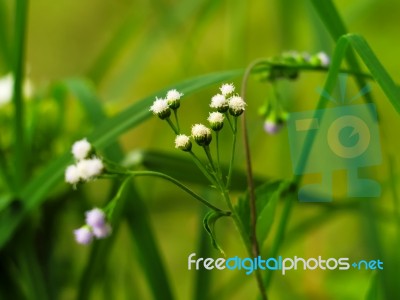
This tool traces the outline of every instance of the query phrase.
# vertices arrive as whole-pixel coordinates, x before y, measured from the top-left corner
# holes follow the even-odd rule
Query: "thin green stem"
[[[193,160],[203,174],[213,185],[217,186],[217,183],[215,179],[206,168],[201,160],[197,157],[193,151],[189,151],[190,154]]]
[[[230,127],[232,132],[235,133],[235,132],[230,116],[229,112],[225,112],[225,116],[228,121],[228,123]]]
[[[174,113],[176,124],[177,130],[179,134],[180,132],[180,128],[178,114],[177,109],[174,109],[173,111]]]
[[[224,211],[213,205],[199,195],[194,192],[189,188],[174,178],[163,173],[151,171],[128,171],[124,173],[121,174],[126,175],[130,175],[138,177],[139,176],[145,176],[158,177],[166,180],[174,184],[189,194],[194,198],[209,208],[215,211],[224,215],[228,216],[232,213]]]
[[[226,187],[228,190],[230,186],[233,169],[235,152],[237,136],[237,117],[234,117],[233,128],[233,139],[232,144],[231,157],[230,161],[228,174],[227,179]]]
[[[216,131],[216,145],[217,161],[217,169],[218,177],[221,181],[222,179],[222,183],[223,185],[223,180],[221,170],[220,159],[219,142],[219,131]]]
[[[15,16],[15,24],[14,67],[13,72],[14,74],[13,96],[13,102],[15,113],[14,122],[15,145],[14,143],[15,151],[16,180],[18,187],[22,185],[25,174],[25,161],[26,157],[25,152],[24,125],[24,108],[22,91],[24,78],[25,41],[28,6],[28,0],[16,1]]]
[[[168,116],[165,120],[166,120],[176,135],[180,134],[179,133],[179,130],[178,130]]]
[[[210,148],[207,144],[207,146],[203,146],[203,148],[205,152],[209,162],[212,168],[212,169],[216,175],[217,171],[211,154]]]
[[[118,201],[121,197],[122,194],[125,189],[125,188],[129,182],[129,181],[132,177],[133,176],[129,176],[125,178],[123,182],[120,186],[116,194],[112,200],[108,203],[104,210],[107,214],[109,220],[112,220],[114,209]]]

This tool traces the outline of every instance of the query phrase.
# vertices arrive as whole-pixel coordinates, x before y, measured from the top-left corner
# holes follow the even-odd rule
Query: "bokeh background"
[[[108,115],[113,116],[144,97],[190,77],[225,70],[242,69],[257,58],[274,56],[288,50],[332,53],[335,44],[309,1],[274,0],[270,1],[169,0],[65,1],[34,0],[29,3],[26,52],[26,72],[34,90],[27,108],[27,129],[36,128],[31,136],[38,148],[27,149],[27,156],[39,155],[31,170],[32,177],[49,161],[67,151],[73,141],[89,134],[94,129],[75,97],[67,93],[63,108],[62,126],[56,112],[60,105],[54,98],[54,84],[69,78],[84,78],[93,86]],[[40,210],[31,215],[28,222],[35,232],[34,244],[46,275],[52,278],[48,283],[49,293],[57,299],[75,299],[91,247],[76,246],[71,231],[82,224],[84,210],[95,205],[103,205],[109,198],[110,183],[96,180],[75,191],[61,182]],[[173,186],[160,180],[148,178],[137,180],[137,186],[149,213],[151,224],[177,299],[190,299],[196,292],[195,285],[197,272],[187,270],[187,257],[202,245],[213,258],[220,255],[202,240],[202,208]],[[349,200],[341,198],[329,206],[314,204],[296,204],[291,214],[286,237],[279,254],[283,256],[323,257],[348,257],[356,259],[374,259],[365,227],[365,216],[360,206],[346,205]],[[368,0],[349,1],[339,0],[335,3],[349,30],[364,36],[395,82],[400,82],[400,43],[397,43],[399,2],[394,0]],[[363,299],[368,291],[373,273],[369,271],[306,271],[298,270],[283,276],[275,274],[269,290],[270,299]],[[137,250],[125,220],[123,220],[107,259],[97,262],[103,266],[96,276],[90,299],[151,299],[150,288],[144,277]],[[390,249],[396,235],[393,196],[390,186],[398,187],[399,143],[397,138],[400,119],[377,85],[371,84],[379,112],[383,160],[381,165],[374,167],[372,171],[383,187],[382,197],[373,201],[378,216],[379,234],[383,248]],[[264,178],[279,179],[292,177],[287,130],[283,129],[278,135],[270,136],[263,131],[264,118],[257,111],[268,99],[271,91],[266,83],[251,79],[247,97],[251,148],[255,173]],[[181,155],[173,147],[174,136],[165,123],[155,117],[119,137],[126,154],[139,150],[154,150]],[[254,278],[241,272],[207,271],[203,285],[208,290],[207,299],[235,299],[256,298],[257,290]],[[323,85],[326,74],[306,72],[296,81],[279,83],[284,106],[289,112],[314,109],[319,96],[315,89]],[[181,122],[188,134],[191,124],[205,121],[209,110],[208,103],[220,85],[215,85],[185,97],[181,110]],[[11,39],[14,32],[13,19],[14,1],[1,0],[0,26],[7,29],[6,45],[1,52],[0,75],[10,73]],[[237,232],[230,220],[222,220],[217,226],[218,236],[227,256],[246,255]],[[11,129],[12,107],[8,104],[0,107],[2,143],[11,145],[13,138]],[[345,192],[344,171],[335,174],[336,196]],[[192,184],[193,188],[207,197],[217,198],[206,186]],[[242,145],[239,141],[237,166],[244,169]],[[28,285],[20,276],[14,284],[26,291]],[[272,235],[262,247],[264,256],[269,251]],[[7,273],[18,278],[21,266],[15,261],[15,271]],[[229,151],[229,138],[224,136],[222,151]],[[349,96],[357,93],[357,87],[349,82]],[[283,208],[279,205],[272,232]],[[35,109],[40,111],[41,120],[35,119]],[[50,224],[46,221],[52,213],[56,215]],[[239,89],[241,77],[233,81]],[[16,240],[12,247],[19,248]],[[135,202],[134,196],[128,200]]]

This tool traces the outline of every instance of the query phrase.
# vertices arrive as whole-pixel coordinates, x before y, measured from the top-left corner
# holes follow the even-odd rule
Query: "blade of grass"
[[[166,270],[163,268],[164,264],[158,251],[159,248],[156,242],[156,240],[150,229],[150,221],[148,217],[147,209],[136,190],[137,189],[129,189],[129,193],[131,201],[134,199],[134,206],[132,201],[125,208],[125,212],[129,228],[138,251],[138,261],[141,265],[145,275],[149,279],[148,282],[150,289],[154,296],[154,299],[162,299],[169,300],[174,299],[172,292],[165,278],[167,278]]]
[[[334,4],[333,4],[332,0],[310,0],[318,14],[322,20],[333,39],[336,41],[343,35],[347,34],[348,31]],[[360,71],[361,69],[353,51],[348,51],[346,54],[346,60],[349,67],[351,69],[354,71]],[[355,81],[360,89],[366,85],[366,81],[361,77],[355,77]],[[369,103],[373,103],[372,97],[370,93],[364,94],[365,102]]]
[[[1,68],[0,71],[4,71],[8,72],[11,68],[11,64],[10,66],[11,61],[9,45],[10,45],[9,40],[9,38],[7,28],[9,28],[8,23],[8,18],[6,10],[6,5],[4,0],[1,0],[0,3],[0,61],[2,65],[0,65]]]
[[[28,0],[16,1],[15,14],[15,31],[14,54],[15,52],[13,71],[14,75],[13,96],[12,98],[15,112],[14,120],[15,120],[14,129],[15,139],[14,150],[15,156],[14,161],[16,172],[16,178],[17,186],[21,186],[25,175],[25,163],[26,157],[25,153],[24,128],[24,108],[22,92],[22,87],[24,79],[25,42],[26,28],[28,9]]]

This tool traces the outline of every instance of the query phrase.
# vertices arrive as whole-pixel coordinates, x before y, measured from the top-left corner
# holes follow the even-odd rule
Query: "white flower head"
[[[179,100],[183,95],[184,94],[179,92],[175,89],[168,91],[167,94],[166,99],[169,100]]]
[[[224,83],[226,84],[223,84],[220,88],[220,92],[221,90],[222,95],[226,96],[233,93],[235,89],[235,87],[232,83],[228,84]]]
[[[210,107],[216,109],[217,111],[222,113],[227,111],[228,109],[228,102],[224,95],[220,94],[219,94],[212,96]]]
[[[112,230],[111,226],[107,223],[106,223],[101,226],[97,226],[92,228],[93,234],[96,238],[101,239],[108,237],[111,234]]]
[[[13,94],[13,90],[14,80],[13,75],[10,73],[0,78],[0,107],[6,104],[11,101]],[[33,87],[32,82],[28,79],[26,79],[23,84],[23,93],[26,98],[31,98],[33,93]]]
[[[229,110],[230,114],[236,117],[242,114],[244,111],[247,104],[246,103],[240,96],[236,95],[234,96],[232,96],[229,100]]]
[[[324,52],[321,52],[317,53],[317,58],[318,58],[321,65],[321,66],[326,67],[328,67],[330,63],[330,59],[328,55]]]
[[[98,208],[93,208],[92,210],[88,211],[85,213],[86,217],[86,224],[94,228],[96,227],[100,227],[104,226],[106,222],[105,218],[106,218],[104,211]]]
[[[150,107],[150,111],[162,119],[164,119],[170,116],[171,113],[170,108],[166,99],[159,98],[155,98],[157,99],[152,103],[154,104]]]
[[[185,151],[190,151],[192,147],[192,144],[190,140],[189,136],[182,134],[178,135],[177,135],[175,139],[175,148]]]
[[[93,237],[93,235],[89,227],[88,226],[84,226],[80,228],[75,230],[74,231],[75,239],[77,243],[87,245],[85,244],[89,244],[92,241]]]
[[[179,108],[180,106],[180,99],[183,95],[184,94],[179,92],[175,89],[168,91],[167,94],[166,99],[170,108],[175,110]]]
[[[210,143],[212,139],[212,137],[211,130],[207,127],[202,124],[196,124],[192,126],[192,128],[191,132],[193,137],[198,145],[203,146],[208,146]]]
[[[103,171],[104,167],[102,160],[96,157],[94,157],[94,158],[81,160],[77,163],[77,167],[79,171],[80,176],[82,179],[87,181],[92,179],[100,175],[101,175],[102,171]]]
[[[65,172],[65,181],[70,184],[74,184],[73,185],[77,184],[80,180],[81,179],[79,170],[76,165],[72,165],[68,166]]]
[[[72,153],[75,159],[79,161],[88,157],[92,148],[91,144],[88,142],[86,138],[83,139],[78,141],[73,144],[72,149]]]
[[[221,130],[223,126],[224,116],[222,113],[218,112],[213,112],[209,114],[208,120],[212,129],[215,131],[217,131]]]

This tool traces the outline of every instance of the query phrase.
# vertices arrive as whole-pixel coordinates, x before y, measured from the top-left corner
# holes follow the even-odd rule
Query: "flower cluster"
[[[246,104],[240,96],[233,94],[235,88],[233,84],[223,84],[220,88],[221,94],[217,94],[212,97],[210,107],[216,110],[220,113],[226,113],[228,110],[231,115],[236,117],[240,115],[244,112]]]
[[[92,146],[86,139],[82,139],[82,140],[75,142],[72,147],[72,153],[76,161],[75,164],[68,166],[65,172],[65,182],[75,185],[80,182],[92,180],[102,174],[104,167],[102,160],[94,155],[92,157],[91,155],[94,151]]]
[[[173,110],[177,110],[180,106],[180,98],[184,95],[175,89],[168,91],[166,97],[164,98],[156,98],[156,99],[153,104],[150,108],[150,110],[153,114],[158,116],[161,119],[165,119],[171,116],[171,109]]]
[[[106,217],[104,211],[98,208],[94,208],[91,210],[86,212],[85,225],[75,230],[74,231],[75,239],[77,243],[86,245],[90,243],[94,238],[101,239],[108,237],[111,233],[112,230],[110,225],[106,221]]]

